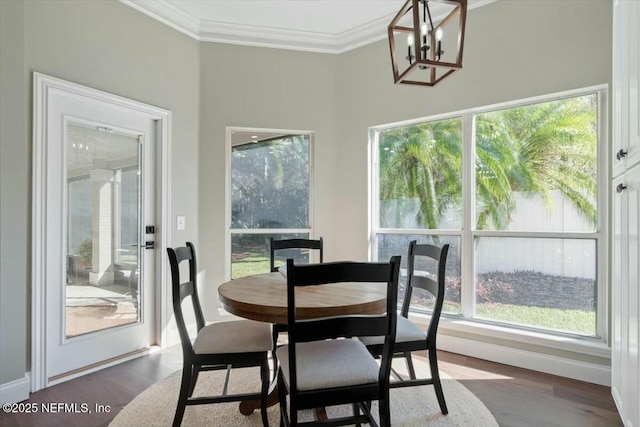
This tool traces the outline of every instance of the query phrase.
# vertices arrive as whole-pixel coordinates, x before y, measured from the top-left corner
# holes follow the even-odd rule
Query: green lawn
[[[546,308],[530,306],[512,305],[496,303],[476,304],[476,316],[481,318],[525,325],[589,335],[595,335],[595,328],[596,318],[595,311],[591,311],[551,308]]]
[[[232,262],[232,279],[269,272],[270,267],[269,262],[269,258],[262,256],[252,255],[241,259],[240,261]]]

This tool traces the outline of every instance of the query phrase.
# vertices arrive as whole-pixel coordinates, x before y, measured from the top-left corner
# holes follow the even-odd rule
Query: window
[[[269,271],[269,242],[271,237],[276,239],[293,238],[308,238],[312,235],[311,218],[311,193],[312,135],[307,132],[251,131],[239,130],[230,132],[231,155],[230,168],[230,224],[229,228],[230,262],[230,277],[235,278]],[[296,258],[309,256],[307,254],[291,254],[287,256]]]
[[[379,130],[377,184],[379,188],[377,213],[379,228],[376,234],[377,259],[386,260],[396,253],[406,255],[409,242],[414,239],[424,243],[440,245],[450,243],[447,267],[446,303],[443,311],[457,314],[461,313],[460,300],[460,240],[462,225],[462,117],[453,117],[447,119],[430,121],[393,128]],[[399,290],[399,298],[404,297],[405,285],[402,280]],[[422,302],[420,290],[416,290],[416,300]],[[402,256],[402,268],[406,268],[406,256]]]
[[[464,112],[398,125],[381,126],[372,130],[372,211],[372,259],[387,259],[394,254],[406,255],[409,240],[437,244],[450,243],[445,296],[445,315],[521,328],[595,338],[606,337],[604,270],[605,239],[602,230],[606,184],[601,184],[599,166],[605,147],[605,90],[597,88]],[[428,311],[429,301],[417,295],[413,306]]]

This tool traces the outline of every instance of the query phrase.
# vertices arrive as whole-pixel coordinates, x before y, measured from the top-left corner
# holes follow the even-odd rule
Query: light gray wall
[[[0,384],[23,377],[28,365],[30,302],[30,254],[31,71],[38,71],[161,107],[173,111],[172,204],[174,215],[187,215],[187,231],[173,233],[175,244],[191,239],[198,244],[201,281],[210,290],[203,295],[209,320],[216,317],[217,297],[214,284],[223,280],[225,193],[225,126],[239,126],[308,130],[316,132],[314,205],[316,233],[326,238],[327,259],[366,259],[368,246],[367,127],[376,125],[602,83],[611,82],[611,34],[612,8],[610,0],[565,0],[557,2],[532,0],[502,0],[469,12],[463,70],[434,88],[393,86],[386,40],[338,56],[197,42],[113,0],[89,1],[34,0],[13,2],[0,1],[2,62],[2,102],[0,111],[2,146],[2,222],[0,344]],[[5,51],[15,62],[5,63]]]
[[[114,0],[85,1],[34,0],[2,1],[2,116],[2,281],[0,288],[2,295],[0,362],[1,369],[0,384],[23,377],[30,364],[30,293],[30,211],[32,72],[36,71],[170,110],[173,115],[172,188],[171,211],[188,216],[187,231],[172,231],[174,241],[197,240],[197,201],[199,126],[199,47],[198,42]],[[8,51],[19,64],[11,64],[5,79],[5,42],[11,47]],[[21,78],[26,83],[20,88]]]
[[[338,257],[362,257],[367,255],[367,217],[368,213],[367,174],[367,131],[369,127],[508,101],[611,82],[612,4],[609,0],[573,0],[551,1],[521,0],[501,0],[468,12],[462,69],[431,89],[406,85],[394,85],[387,41],[382,41],[344,54],[340,56],[341,87],[338,105],[341,155],[334,171],[341,184],[334,193],[342,210],[341,220],[335,223],[335,234],[347,245],[340,245]]]
[[[333,178],[333,171],[339,155],[338,145],[339,135],[336,131],[338,89],[336,65],[339,57],[331,55],[207,43],[201,44],[201,119],[199,223],[200,243],[199,265],[201,272],[200,283],[219,284],[224,280],[225,234],[225,130],[226,126],[315,131],[314,163],[316,181],[313,188],[316,234],[327,239],[326,253],[332,258],[333,248],[341,241],[333,233],[332,191],[338,183]],[[215,285],[204,288],[203,299],[208,319],[215,319],[218,298]]]
[[[207,283],[219,283],[223,280],[225,192],[224,183],[224,148],[225,126],[307,129],[317,131],[314,197],[317,235],[325,237],[327,259],[368,259],[368,127],[593,85],[611,83],[611,38],[612,6],[610,0],[564,0],[560,2],[516,0],[500,0],[469,12],[465,44],[464,68],[437,86],[428,88],[393,84],[387,41],[382,41],[336,56],[203,43],[201,47],[202,83],[200,174],[200,228],[202,257],[199,265],[205,269]],[[218,305],[214,286],[206,301]],[[216,316],[212,308],[208,307],[208,316]]]
[[[28,272],[29,230],[28,226],[29,208],[29,172],[30,168],[29,145],[27,134],[27,105],[25,95],[27,89],[24,63],[23,9],[21,3],[0,1],[0,385],[25,377],[28,325],[26,309],[28,290]]]

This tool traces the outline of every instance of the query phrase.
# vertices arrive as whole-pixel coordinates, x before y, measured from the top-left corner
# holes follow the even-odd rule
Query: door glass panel
[[[71,337],[121,325],[140,322],[139,271],[140,199],[141,154],[137,136],[118,133],[105,127],[86,125],[82,123],[69,123],[66,130],[67,226],[65,301],[66,337]]]

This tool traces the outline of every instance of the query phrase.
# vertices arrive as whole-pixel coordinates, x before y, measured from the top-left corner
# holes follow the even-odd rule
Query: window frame
[[[570,350],[607,344],[609,340],[609,276],[608,272],[609,222],[608,202],[609,198],[608,89],[606,84],[511,101],[382,125],[369,128],[369,221],[370,227],[369,260],[378,261],[377,246],[378,234],[402,234],[456,236],[460,238],[461,274],[461,315],[442,314],[441,329],[495,337],[497,332],[501,338],[550,346]],[[581,96],[595,94],[598,102],[597,189],[597,201],[598,217],[594,232],[561,232],[476,230],[475,195],[475,123],[477,115],[494,111]],[[475,318],[475,258],[474,241],[483,237],[557,238],[595,240],[597,265],[596,269],[597,293],[595,337],[506,324],[496,321]],[[397,229],[379,228],[379,130],[454,118],[462,117],[462,225],[460,230],[440,229]],[[426,314],[413,311],[413,315],[420,317]],[[601,355],[600,351],[591,354]]]
[[[308,233],[310,239],[315,238],[314,215],[314,150],[315,132],[307,130],[291,130],[244,127],[226,127],[225,148],[225,250],[224,277],[226,282],[231,280],[232,264],[232,249],[231,247],[233,234],[285,234]],[[238,229],[231,228],[232,218],[232,134],[237,132],[256,133],[291,134],[309,135],[309,204],[308,208],[309,216],[308,220],[309,228],[282,228]],[[312,260],[315,260],[315,254],[310,254]]]

